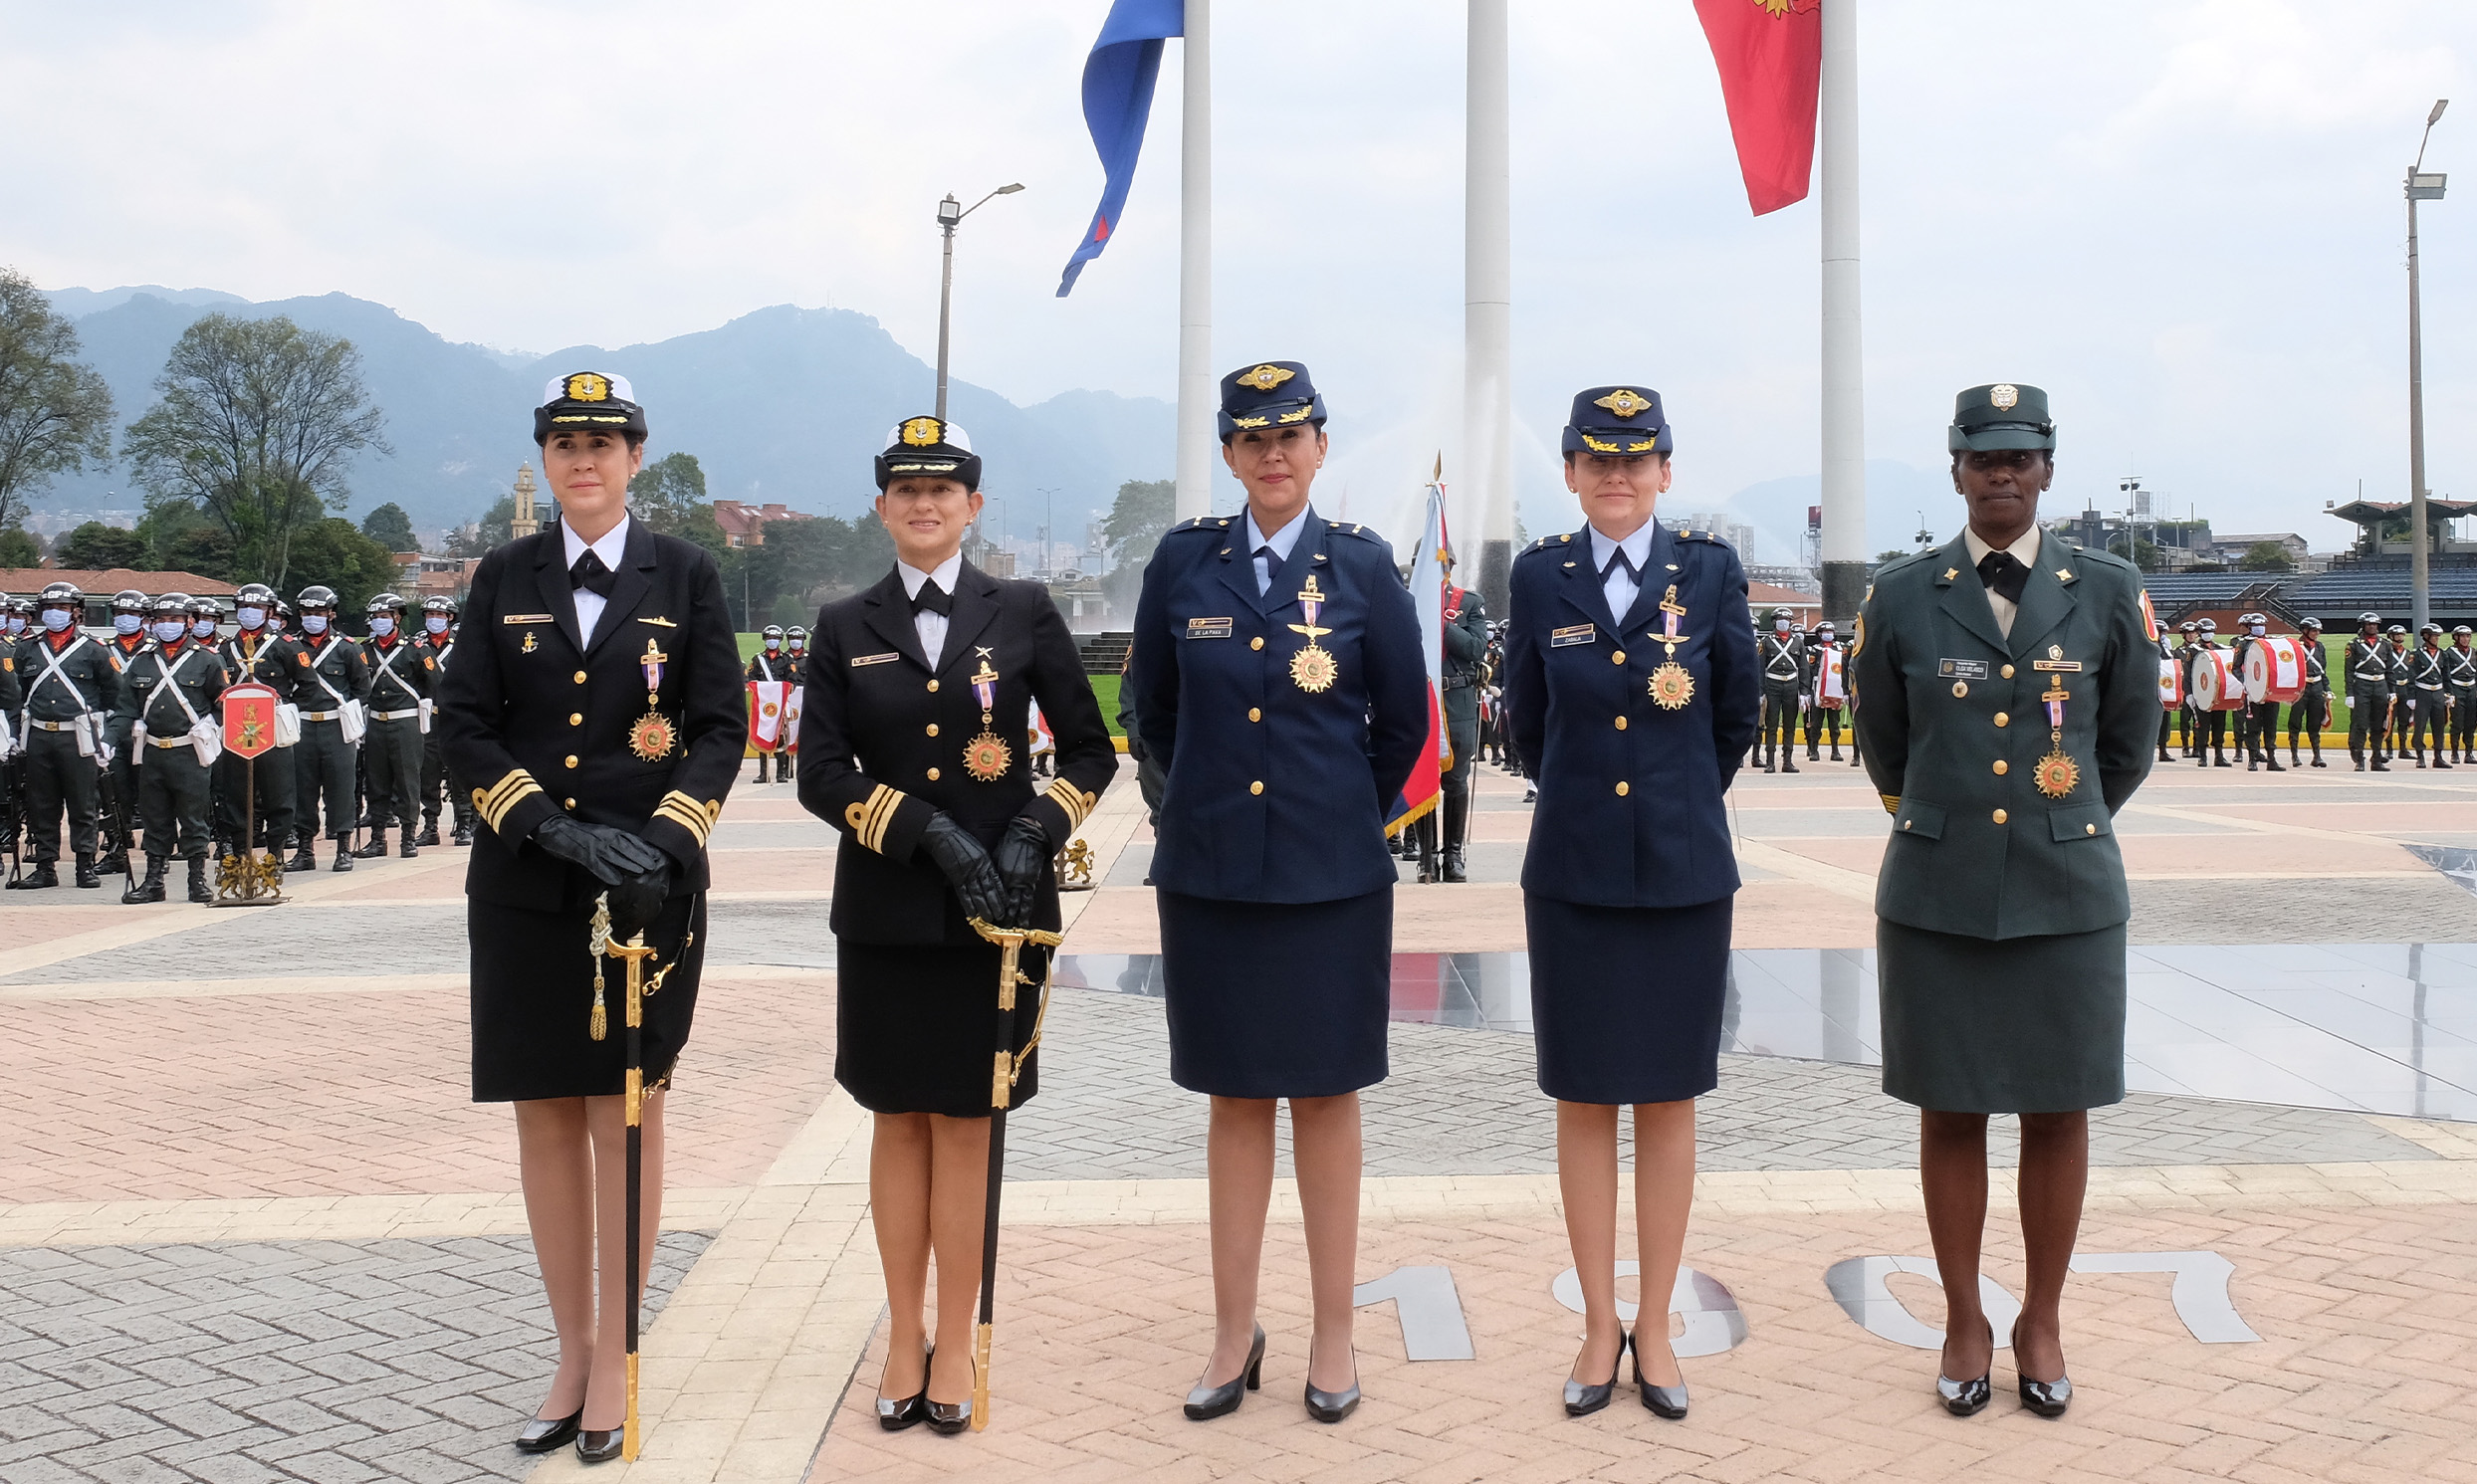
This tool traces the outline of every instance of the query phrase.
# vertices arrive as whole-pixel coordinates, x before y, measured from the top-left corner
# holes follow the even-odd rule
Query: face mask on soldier
[[[211,641],[218,636],[218,620],[212,618],[199,618],[193,625],[193,631],[198,639]]]
[[[769,638],[765,642],[765,648],[770,651],[781,649],[782,640]]]
[[[322,635],[327,631],[331,619],[325,614],[303,614],[302,625],[305,632],[312,635]]]
[[[259,607],[244,607],[237,610],[236,618],[241,627],[250,630],[257,630],[265,625],[267,618],[267,610]]]
[[[176,643],[183,637],[187,630],[187,625],[183,620],[174,619],[157,621],[152,626],[153,637],[159,642],[168,645]]]
[[[66,632],[72,625],[74,616],[69,609],[44,609],[41,615],[42,624],[47,631],[56,634]]]
[[[395,630],[395,621],[392,617],[383,614],[370,616],[369,629],[373,637],[384,638],[393,634]]]
[[[447,633],[450,621],[443,615],[433,614],[426,616],[424,622],[426,630],[431,634],[436,635]]]
[[[142,615],[130,613],[114,613],[113,624],[116,633],[122,636],[130,636],[139,633],[145,624]]]

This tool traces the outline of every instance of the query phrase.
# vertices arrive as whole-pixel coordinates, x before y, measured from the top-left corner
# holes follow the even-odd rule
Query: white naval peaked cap
[[[577,373],[555,376],[547,382],[540,405],[545,406],[563,400],[615,400],[634,403],[632,384],[623,376],[606,373]],[[599,395],[581,397],[570,391],[570,383],[588,376],[604,383]]]
[[[956,423],[931,417],[914,417],[896,425],[885,435],[885,446],[890,450],[905,446],[920,447],[944,446],[966,454],[974,452],[967,433]]]

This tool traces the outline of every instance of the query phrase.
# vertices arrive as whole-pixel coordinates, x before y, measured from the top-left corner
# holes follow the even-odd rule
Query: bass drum
[[[2200,712],[2234,712],[2247,705],[2243,681],[2227,651],[2211,648],[2196,648],[2188,664],[2188,692],[2193,708]]]
[[[2246,697],[2254,704],[2269,703],[2292,704],[2302,698],[2305,687],[2305,656],[2303,641],[2291,635],[2258,639],[2248,648],[2243,669],[2243,686]]]

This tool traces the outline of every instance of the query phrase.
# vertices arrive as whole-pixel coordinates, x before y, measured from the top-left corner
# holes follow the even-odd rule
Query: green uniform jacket
[[[2131,903],[2111,819],[2147,775],[2158,722],[2156,651],[2142,615],[2139,572],[2122,558],[2077,547],[2047,533],[2008,638],[2003,637],[1962,540],[1881,568],[1862,605],[1851,668],[1862,757],[1895,820],[1879,877],[1877,912],[1885,920],[1924,930],[1993,940],[2086,932],[2128,921]],[[2039,791],[2040,759],[2051,751],[2051,727],[2041,696],[2055,681],[2067,691],[2061,745],[2079,777],[2060,799]]]
[[[1444,632],[1444,673],[1447,685],[1441,704],[1448,724],[1457,726],[1476,727],[1481,668],[1488,642],[1483,600],[1477,589],[1464,590],[1458,612],[1447,619]]]

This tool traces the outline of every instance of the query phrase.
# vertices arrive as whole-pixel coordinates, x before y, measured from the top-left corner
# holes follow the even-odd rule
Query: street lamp
[[[1019,192],[1025,188],[1020,182],[1005,185],[993,191],[969,208],[961,207],[957,197],[950,193],[938,204],[936,216],[943,233],[943,257],[936,392],[936,416],[943,422],[947,416],[952,268],[953,247],[956,229],[961,220],[995,197]]]
[[[2407,260],[2409,294],[2409,414],[2411,497],[2411,571],[2413,602],[2413,626],[2418,633],[2429,618],[2429,535],[2425,477],[2421,372],[2421,316],[2417,236],[2417,208],[2420,201],[2444,198],[2446,174],[2421,172],[2422,157],[2433,126],[2444,113],[2448,100],[2437,100],[2429,112],[2416,161],[2404,179],[2408,221]]]

